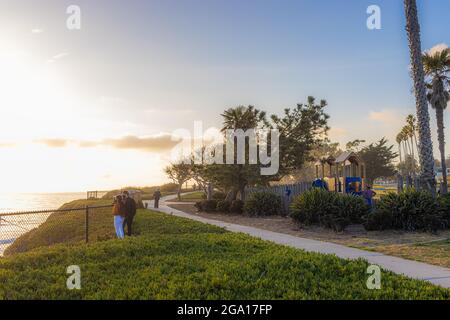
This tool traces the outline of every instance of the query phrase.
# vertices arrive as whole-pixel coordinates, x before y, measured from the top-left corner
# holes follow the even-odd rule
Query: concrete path
[[[168,207],[167,204],[169,199],[173,199],[173,196],[162,197],[160,204],[160,208],[155,210],[165,213],[198,221],[200,222],[222,227],[231,232],[241,232],[265,240],[307,251],[328,254],[333,254],[341,258],[348,259],[355,259],[362,258],[368,261],[369,263],[378,265],[384,269],[413,278],[428,281],[432,283],[446,288],[450,288],[450,269],[414,261],[363,250],[352,248],[337,244],[293,236],[252,227],[229,223],[193,215]],[[148,201],[148,208],[153,209],[153,201]]]

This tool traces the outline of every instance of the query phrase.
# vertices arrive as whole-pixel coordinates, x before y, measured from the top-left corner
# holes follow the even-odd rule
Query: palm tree
[[[413,114],[409,114],[411,115],[408,115],[406,120],[408,125],[411,129],[412,138],[414,138],[414,145],[416,148],[416,150],[420,150],[419,149],[417,141],[417,134],[416,136],[417,130],[417,124],[416,126],[417,121],[414,115]]]
[[[398,145],[399,155],[399,161],[401,165],[402,159],[402,153],[401,151],[403,138],[400,132],[396,137],[396,141]]]
[[[430,123],[427,100],[425,81],[425,77],[422,60],[420,33],[420,27],[418,19],[416,0],[404,0],[405,13],[406,19],[406,29],[408,37],[409,46],[415,97],[419,137],[419,156],[421,172],[421,178],[422,186],[427,189],[433,194],[435,194],[434,161],[433,152],[433,147],[431,137]]]
[[[223,124],[222,131],[227,135],[227,130],[232,130],[232,131],[241,129],[245,131],[251,129],[256,129],[270,126],[266,118],[266,113],[257,109],[252,106],[244,107],[246,106],[239,106],[234,108],[230,108],[224,111],[221,115],[223,118]],[[233,182],[234,186],[230,188],[225,200],[230,201],[235,199],[238,192],[239,192],[241,201],[245,199],[245,188],[249,182],[246,173],[246,167],[241,164],[237,164],[236,166],[229,166],[228,174],[234,178]],[[234,137],[234,159],[236,162],[237,156],[237,137]],[[245,147],[247,150],[247,142]],[[227,139],[232,137],[227,137]]]
[[[230,108],[224,111],[225,112],[221,115],[223,118],[223,126],[222,131],[229,129],[235,130],[240,129],[245,130],[257,128],[260,126],[260,123],[267,124],[266,113],[263,111],[261,111],[252,106],[244,107],[246,106],[239,106],[235,108]]]
[[[442,186],[442,192],[447,194],[447,181],[445,151],[444,119],[444,111],[450,99],[449,94],[447,90],[450,86],[450,80],[449,76],[450,72],[450,49],[448,48],[434,54],[428,53],[424,53],[423,58],[424,68],[427,79],[428,94],[427,97],[430,104],[436,113],[437,128],[437,132],[441,161],[443,185]]]

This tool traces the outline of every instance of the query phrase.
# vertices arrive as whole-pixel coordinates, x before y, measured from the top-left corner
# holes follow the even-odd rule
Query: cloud
[[[0,148],[10,148],[15,146],[17,144],[11,143],[0,142]]]
[[[49,147],[54,148],[61,148],[67,146],[70,142],[69,140],[61,139],[38,139],[40,140],[35,140],[36,143],[43,144]]]
[[[153,136],[139,137],[131,135],[119,138],[112,139],[106,139],[99,141],[78,140],[58,139],[45,139],[35,140],[35,143],[45,144],[47,146],[53,148],[62,148],[72,144],[76,145],[83,148],[90,148],[100,146],[107,146],[118,149],[131,149],[152,152],[161,152],[170,150],[178,144],[181,140],[173,135],[167,134],[159,134]]]
[[[167,134],[161,134],[156,136],[144,137],[128,136],[118,139],[107,139],[103,140],[100,144],[110,146],[119,149],[133,149],[158,152],[169,150],[176,146],[181,140],[175,138],[171,135]]]
[[[425,52],[430,53],[428,54],[433,55],[437,53],[439,53],[448,48],[450,47],[448,45],[444,43],[441,43],[434,46],[430,49]]]
[[[379,112],[373,111],[369,113],[369,118],[370,120],[380,122],[386,124],[390,124],[395,123],[395,122],[398,118],[398,116],[394,110],[387,109],[383,109],[383,110]]]

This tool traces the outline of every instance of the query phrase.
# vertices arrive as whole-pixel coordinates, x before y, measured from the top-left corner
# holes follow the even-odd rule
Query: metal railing
[[[43,246],[61,242],[70,237],[78,241],[89,242],[90,220],[99,218],[101,213],[101,219],[110,218],[110,212],[99,212],[99,217],[95,216],[95,211],[112,207],[112,205],[103,205],[101,206],[88,206],[76,208],[45,210],[24,211],[0,213],[0,256],[2,256],[7,248],[11,246],[14,252],[26,251],[30,247]],[[23,246],[23,248],[16,244],[16,240],[21,239],[29,240]]]

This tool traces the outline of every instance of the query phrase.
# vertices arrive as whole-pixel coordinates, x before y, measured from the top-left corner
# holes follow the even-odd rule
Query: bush
[[[242,214],[244,206],[244,202],[241,200],[233,200],[229,209],[230,213],[241,214]]]
[[[196,207],[198,211],[203,212],[213,212],[216,210],[217,206],[217,201],[215,200],[204,200],[196,202],[194,206]]]
[[[438,197],[439,210],[442,217],[442,219],[444,219],[446,223],[447,228],[450,228],[450,194],[448,194]]]
[[[447,223],[443,217],[441,208],[438,201],[428,192],[424,191],[418,191],[413,189],[409,189],[399,194],[391,193],[384,196],[378,201],[376,210],[367,216],[365,225],[368,230],[400,229],[407,231],[435,231],[446,228]]]
[[[352,223],[360,223],[363,216],[367,215],[369,209],[362,197],[331,192],[321,189],[311,189],[296,197],[290,206],[292,218],[298,223],[306,225],[319,224],[325,227],[340,231],[344,230],[346,226]]]
[[[253,216],[265,216],[278,215],[282,213],[282,204],[280,196],[269,192],[257,192],[251,194],[247,200],[244,205],[244,213]]]
[[[217,205],[216,210],[220,212],[229,212],[230,206],[231,206],[231,202],[229,201],[221,200],[217,202]]]
[[[160,191],[163,193],[177,192],[178,190],[178,185],[174,183],[168,183],[159,187]]]
[[[392,212],[388,211],[383,211],[377,210],[365,216],[365,221],[363,224],[366,230],[371,231],[380,231],[384,230],[391,229],[393,225],[393,216]]]

